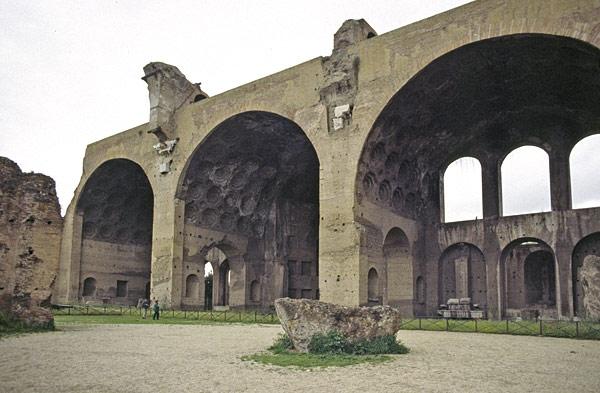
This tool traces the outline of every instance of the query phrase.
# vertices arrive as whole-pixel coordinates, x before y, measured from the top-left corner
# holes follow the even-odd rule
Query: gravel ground
[[[277,326],[229,325],[96,325],[64,327],[61,331],[0,339],[0,392],[317,392],[595,392],[600,392],[600,342],[566,339],[438,332],[400,331],[399,336],[412,350],[410,354],[397,356],[391,362],[378,365],[363,365],[307,371],[256,364],[239,360],[242,355],[254,353],[267,347],[281,330]]]

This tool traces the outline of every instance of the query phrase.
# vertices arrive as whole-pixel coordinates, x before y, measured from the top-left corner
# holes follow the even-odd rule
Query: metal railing
[[[572,338],[589,339],[600,340],[600,322],[576,321],[547,320],[541,319],[537,321],[521,320],[486,320],[470,319],[466,320],[456,319],[432,318],[414,318],[402,320],[401,330],[414,330],[481,333],[504,334],[538,336]]]
[[[454,319],[427,317],[416,317],[402,320],[400,330],[413,330],[459,332],[521,335],[586,339],[600,340],[600,322],[580,321],[546,320],[542,319],[537,321],[523,320],[490,320],[468,319]],[[274,324],[279,324],[279,320],[275,312],[232,310],[218,311],[161,309],[160,319],[176,319],[194,321],[228,322]],[[54,315],[73,316],[142,316],[144,310],[131,306],[97,305],[67,305],[52,309]],[[148,309],[148,318],[151,318],[152,312]]]
[[[160,314],[160,319],[179,319],[203,321],[224,322],[258,323],[273,324],[279,324],[279,320],[274,312],[249,311],[223,310],[225,311],[203,310],[187,310],[161,309]],[[62,305],[52,309],[54,315],[71,316],[143,316],[143,310],[133,306],[93,305]],[[149,309],[146,317],[151,318],[153,310]]]

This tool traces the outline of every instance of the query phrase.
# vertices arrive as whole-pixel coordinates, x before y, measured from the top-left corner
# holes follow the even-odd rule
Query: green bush
[[[409,349],[404,345],[396,340],[395,336],[391,335],[387,335],[385,336],[377,337],[371,340],[365,340],[357,342],[353,346],[353,354],[362,355],[389,354],[405,354],[409,352]]]
[[[331,331],[326,334],[318,334],[312,337],[311,341],[308,348],[310,353],[317,354],[340,354],[363,355],[396,354],[404,354],[410,352],[407,347],[397,341],[394,335],[388,335],[374,338],[370,340],[362,340],[352,343],[343,335],[336,331]]]
[[[325,334],[317,334],[312,337],[308,347],[309,352],[315,354],[340,354],[349,353],[350,344],[346,338],[340,333],[336,331],[330,331]]]
[[[271,351],[276,354],[279,354],[287,352],[292,349],[293,349],[293,343],[287,334],[283,333],[278,336],[272,346],[268,348]]]

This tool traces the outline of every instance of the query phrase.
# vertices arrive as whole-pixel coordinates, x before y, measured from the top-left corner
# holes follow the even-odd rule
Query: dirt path
[[[400,332],[400,338],[412,348],[412,352],[382,365],[365,365],[309,371],[303,371],[255,364],[241,361],[239,356],[263,350],[281,330],[273,326],[224,325],[99,325],[67,327],[64,331],[7,338],[0,341],[0,392],[296,392],[545,392],[600,392],[600,342],[547,338],[437,332]]]

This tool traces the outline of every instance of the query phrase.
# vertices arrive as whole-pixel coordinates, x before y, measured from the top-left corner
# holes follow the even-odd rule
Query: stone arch
[[[558,149],[594,129],[600,129],[600,106],[594,104],[600,101],[600,75],[597,71],[600,55],[598,48],[577,39],[555,35],[527,33],[500,36],[468,43],[441,54],[412,75],[410,79],[396,90],[379,113],[365,139],[356,167],[354,216],[366,233],[385,233],[383,221],[392,220],[420,227],[414,248],[425,252],[416,254],[415,266],[419,266],[427,282],[434,283],[439,277],[435,247],[441,215],[441,175],[447,164],[460,157],[476,157],[482,165],[482,203],[484,218],[496,218],[501,215],[499,163],[502,157],[516,147],[528,144],[543,146],[555,157]],[[376,251],[369,236],[361,236],[360,260],[364,265]],[[433,312],[434,302],[430,298],[428,306]],[[364,275],[369,271],[363,268],[360,272]],[[426,274],[434,274],[432,282]]]
[[[193,249],[209,240],[218,245],[225,239],[237,250],[238,257],[234,261],[226,249],[233,275],[243,281],[233,286],[231,295],[244,305],[249,298],[246,294],[250,287],[249,282],[262,276],[270,276],[269,288],[264,288],[261,305],[267,307],[274,299],[283,295],[290,279],[302,296],[314,297],[318,288],[317,264],[318,248],[319,176],[319,162],[314,148],[302,129],[295,122],[274,113],[259,111],[250,111],[234,115],[217,125],[202,142],[188,160],[180,181],[178,197],[185,202],[184,221],[184,249]],[[309,278],[304,277],[290,278],[286,267],[290,261],[311,264],[313,275]]]
[[[524,145],[512,150],[501,162],[501,175],[502,215],[506,216],[551,211],[550,184],[550,166],[548,153],[540,147],[529,145]]]
[[[550,133],[556,146],[569,145],[569,140],[600,126],[600,109],[592,103],[600,101],[600,93],[596,87],[600,82],[596,69],[600,56],[598,48],[577,39],[554,35],[529,33],[500,36],[468,43],[441,55],[421,69],[393,95],[379,114],[366,138],[358,163],[355,184],[355,195],[358,206],[365,200],[404,217],[415,219],[434,214],[439,217],[439,186],[436,182],[446,161],[466,155],[477,157],[482,152],[492,152],[500,156],[517,146],[534,141],[547,141]],[[569,128],[569,133],[555,133],[557,127]],[[437,94],[426,94],[433,90]],[[360,216],[361,208],[355,213]]]
[[[554,252],[548,244],[537,238],[521,238],[511,242],[503,249],[500,259],[500,280],[502,313],[504,317],[521,317],[527,319],[534,319],[538,317],[558,317],[556,300],[558,277],[558,271]]]
[[[386,278],[384,286],[385,289],[384,298],[385,303],[398,308],[402,311],[403,315],[411,315],[413,312],[413,273],[412,258],[410,252],[410,245],[407,235],[400,228],[394,227],[388,233],[385,238],[383,245],[383,252],[385,264]]]
[[[474,157],[461,157],[451,162],[444,170],[442,176],[442,182],[440,195],[442,199],[441,204],[442,213],[441,215],[443,222],[449,222],[471,220],[483,217],[483,207],[481,175],[482,177],[481,165],[478,159]]]
[[[185,296],[188,298],[193,298],[195,299],[199,297],[200,293],[200,283],[197,275],[195,274],[191,274],[186,277],[185,292]]]
[[[569,156],[571,187],[571,199],[573,208],[587,208],[600,206],[600,179],[597,175],[600,171],[600,157],[597,153],[600,148],[600,134],[597,133],[583,138],[577,142],[571,151]]]
[[[487,306],[487,269],[485,259],[481,250],[473,244],[465,243],[459,243],[449,246],[442,254],[439,261],[439,297],[440,303],[445,303],[452,298],[470,298],[472,304],[476,304],[484,310]]]
[[[598,290],[600,287],[600,231],[589,235],[581,239],[574,248],[572,256],[573,309],[577,317],[590,320],[600,320],[600,294]]]
[[[377,305],[382,303],[382,299],[381,292],[379,276],[376,268],[373,267],[369,269],[368,276],[368,299],[369,305]]]
[[[92,277],[87,277],[83,282],[82,298],[83,297],[92,297],[92,298],[96,296],[96,279]]]
[[[119,303],[136,304],[138,299],[146,296],[146,284],[150,280],[154,197],[150,183],[143,169],[135,162],[125,159],[113,159],[103,163],[89,176],[78,198],[76,205],[76,214],[80,219],[82,228],[81,233],[80,277],[94,276],[97,281],[97,297],[110,302],[117,298]],[[127,288],[126,292],[117,293],[119,288]],[[127,293],[124,297],[118,296]]]

